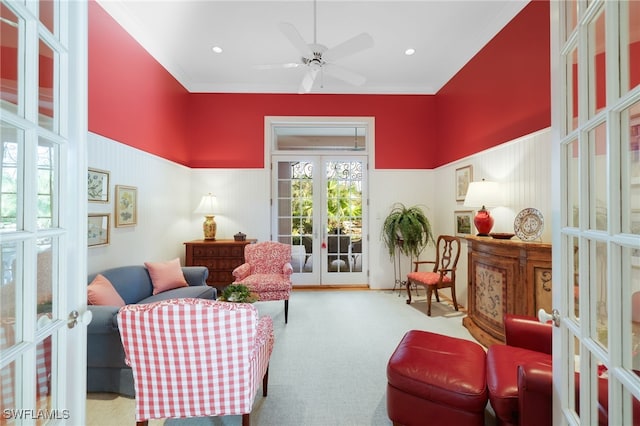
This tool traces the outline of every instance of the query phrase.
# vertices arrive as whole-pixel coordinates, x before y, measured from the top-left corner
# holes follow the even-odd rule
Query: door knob
[[[542,309],[542,308],[538,310],[538,320],[542,323],[547,323],[548,321],[552,321],[555,327],[559,327],[560,325],[560,317],[559,312],[557,309],[553,309],[551,314]]]
[[[67,325],[70,329],[75,327],[79,323],[83,323],[81,324],[88,325],[92,320],[92,312],[88,310],[80,314],[75,310],[69,313]]]

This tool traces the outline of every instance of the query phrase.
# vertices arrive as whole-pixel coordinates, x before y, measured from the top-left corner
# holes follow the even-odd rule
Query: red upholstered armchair
[[[246,286],[254,293],[258,295],[260,301],[284,300],[285,316],[285,323],[288,323],[288,311],[290,294],[292,286],[291,277],[293,270],[291,263],[291,245],[273,241],[267,241],[245,245],[245,263],[237,267],[233,272],[236,284],[242,284]]]
[[[552,345],[552,325],[544,324],[532,317],[513,315],[506,315],[504,323],[505,327],[506,345],[492,345],[487,351],[487,384],[490,402],[496,414],[496,426],[508,425],[531,426],[543,426],[552,424],[552,407],[553,381],[551,355]],[[608,425],[608,380],[605,376],[598,378],[598,424],[604,426]],[[640,425],[640,401],[633,399],[633,425]],[[580,376],[576,371],[575,376],[576,391],[575,400],[579,405]]]
[[[551,380],[552,370],[552,325],[540,323],[535,317],[506,314],[504,320],[506,345],[497,344],[490,346],[487,352],[487,383],[490,403],[496,415],[497,426],[516,425],[551,425],[552,413],[552,403],[551,396],[552,380],[546,381],[547,377]],[[545,390],[548,386],[548,394],[540,393],[541,389]]]
[[[261,380],[263,387],[263,396],[267,396],[268,367],[274,341],[272,320],[268,317],[259,318],[256,308],[252,304],[222,302],[204,299],[185,298],[167,300],[148,304],[126,305],[120,309],[117,318],[127,363],[132,367],[135,385],[136,417],[138,424],[146,424],[149,419],[242,415],[244,426],[249,425],[251,408]]]

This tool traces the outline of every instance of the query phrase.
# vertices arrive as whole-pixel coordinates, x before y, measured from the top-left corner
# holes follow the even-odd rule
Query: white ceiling
[[[307,43],[313,42],[314,24],[314,3],[310,0],[271,1],[167,0],[97,0],[105,9],[190,92],[255,93],[297,93],[305,68],[258,69],[260,65],[267,65],[299,62],[301,55],[279,29],[278,24],[284,21],[293,24]],[[337,65],[367,77],[364,86],[354,86],[325,74],[318,78],[311,93],[408,94],[434,94],[445,84],[496,34],[527,4],[529,0],[444,0],[380,1],[354,0],[340,1],[318,0],[316,5],[317,21],[317,42],[331,48],[363,32],[369,33],[374,41],[374,47],[335,61]],[[404,51],[410,47],[417,51],[413,56],[405,56]],[[213,53],[212,46],[223,47],[222,54]]]

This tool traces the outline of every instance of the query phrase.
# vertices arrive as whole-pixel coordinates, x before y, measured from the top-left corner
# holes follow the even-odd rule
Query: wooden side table
[[[185,266],[203,266],[207,267],[209,271],[209,275],[207,279],[207,284],[211,286],[216,287],[219,293],[227,286],[234,281],[232,271],[237,267],[244,263],[244,247],[248,244],[255,243],[257,239],[248,239],[244,241],[226,240],[197,240],[185,242],[186,255],[185,256]]]

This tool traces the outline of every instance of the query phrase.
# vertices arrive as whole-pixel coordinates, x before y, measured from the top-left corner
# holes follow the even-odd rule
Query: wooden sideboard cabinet
[[[501,240],[485,237],[466,236],[468,248],[468,312],[462,323],[480,343],[487,346],[505,341],[503,318],[506,313],[535,316],[540,308],[551,311],[552,268],[551,261],[551,245],[546,243]]]
[[[234,281],[232,271],[238,266],[244,263],[244,247],[248,244],[255,243],[256,239],[247,239],[246,241],[224,240],[196,240],[184,243],[186,248],[185,266],[203,266],[207,267],[209,271],[209,275],[207,279],[207,284],[211,286],[216,287],[219,293],[227,286]]]

